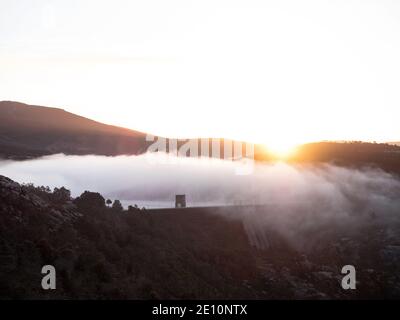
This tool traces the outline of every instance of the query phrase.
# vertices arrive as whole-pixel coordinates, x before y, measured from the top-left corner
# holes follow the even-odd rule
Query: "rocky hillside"
[[[236,210],[245,210],[241,207],[217,208],[195,208],[164,210],[143,210],[133,207],[123,211],[116,200],[109,208],[105,203],[105,199],[98,193],[86,192],[76,199],[71,199],[69,191],[62,187],[53,191],[47,188],[20,184],[0,175],[0,299],[7,299],[229,299],[315,299],[400,298],[400,238],[398,224],[385,225],[377,221],[355,234],[345,234],[335,226],[331,226],[330,231],[316,230],[307,235],[316,244],[304,250],[294,247],[279,231],[267,228],[260,233],[252,233],[248,225],[239,220],[225,217]],[[357,289],[348,291],[341,289],[341,267],[351,262],[357,267]],[[54,265],[57,272],[57,289],[46,291],[41,288],[41,267],[48,264]]]

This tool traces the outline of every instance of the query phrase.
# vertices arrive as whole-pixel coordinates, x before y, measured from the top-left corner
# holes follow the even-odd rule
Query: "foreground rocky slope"
[[[260,233],[245,221],[235,218],[235,211],[249,210],[242,207],[212,208],[193,208],[174,210],[141,210],[131,207],[125,212],[118,205],[107,207],[101,194],[86,192],[76,199],[71,199],[68,190],[61,188],[52,192],[46,188],[20,184],[0,175],[0,299],[208,299],[315,299],[400,298],[400,238],[398,225],[384,225],[377,220],[355,233],[347,234],[333,225],[330,231],[316,230],[308,235],[313,245],[306,248],[297,247],[277,230],[266,228]],[[357,290],[343,290],[340,284],[342,279],[341,266],[352,263],[357,267]],[[44,291],[41,287],[41,267],[47,264],[54,265],[57,271],[57,290]],[[266,210],[260,206],[251,210]]]

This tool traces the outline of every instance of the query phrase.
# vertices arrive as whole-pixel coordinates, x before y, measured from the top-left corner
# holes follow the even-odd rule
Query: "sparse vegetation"
[[[269,246],[265,248],[252,246],[241,222],[217,215],[210,209],[190,208],[165,212],[157,210],[144,210],[131,206],[126,210],[122,210],[117,201],[115,207],[108,207],[102,194],[86,191],[75,199],[69,199],[69,191],[64,188],[56,189],[52,192],[49,188],[30,185],[20,185],[0,175],[0,298],[7,299],[213,299],[343,298],[399,298],[400,294],[398,235],[379,226],[366,230],[367,238],[361,233],[352,238],[343,234],[332,225],[329,234],[317,229],[307,235],[318,245],[311,251],[303,252],[296,250],[275,230],[267,230]],[[343,291],[340,286],[340,267],[350,261],[359,267],[357,291],[349,292]],[[45,291],[41,289],[41,267],[46,264],[54,265],[57,271],[57,291]]]

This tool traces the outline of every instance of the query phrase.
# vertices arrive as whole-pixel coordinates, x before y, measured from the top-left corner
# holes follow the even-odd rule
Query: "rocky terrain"
[[[285,235],[271,227],[260,230],[245,221],[235,218],[234,211],[246,210],[241,207],[172,209],[168,210],[141,210],[134,207],[124,210],[115,201],[113,206],[107,206],[103,197],[99,193],[86,192],[76,199],[72,199],[68,190],[62,188],[52,191],[47,188],[20,184],[0,175],[0,299],[361,299],[400,298],[400,230],[397,220],[387,224],[372,217],[369,223],[353,232],[345,232],[335,225],[327,229],[310,231],[306,236],[310,241],[310,246],[295,246]],[[351,263],[357,268],[357,290],[343,290],[341,286],[341,267]],[[47,264],[53,264],[57,271],[57,289],[45,291],[41,287],[41,267]],[[260,207],[253,210],[265,210]]]

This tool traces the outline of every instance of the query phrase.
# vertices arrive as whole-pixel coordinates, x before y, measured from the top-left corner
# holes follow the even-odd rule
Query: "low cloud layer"
[[[108,157],[96,156],[71,156],[57,155],[29,161],[20,162],[0,161],[0,174],[7,176],[19,182],[32,182],[36,185],[65,186],[76,196],[85,190],[96,191],[107,197],[130,201],[140,200],[144,203],[162,202],[167,206],[173,206],[174,194],[186,193],[189,205],[239,204],[254,205],[237,213],[236,217],[244,220],[246,229],[253,240],[267,246],[269,241],[264,236],[263,230],[267,227],[283,233],[296,244],[304,247],[307,238],[298,236],[316,230],[328,230],[337,227],[347,230],[358,230],[360,226],[378,221],[387,225],[396,225],[400,215],[400,179],[376,169],[349,169],[329,165],[311,166],[296,166],[283,163],[269,164],[255,164],[253,173],[249,175],[237,175],[239,164],[221,160],[191,159],[178,159],[156,154],[152,155]]]

